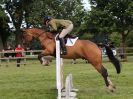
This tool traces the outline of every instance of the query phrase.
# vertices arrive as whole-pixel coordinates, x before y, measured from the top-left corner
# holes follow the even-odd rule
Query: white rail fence
[[[3,65],[9,65],[11,60],[21,59],[20,58],[24,61],[19,64],[25,64],[23,65],[27,64],[27,60],[30,59],[37,59],[38,55],[37,53],[41,53],[42,50],[30,50],[28,51],[22,51],[23,55],[23,57],[14,57],[16,56],[12,57],[11,56],[7,57],[4,57],[4,54],[9,54],[14,53],[14,54],[18,52],[12,51],[1,51],[0,54],[0,65]],[[127,47],[126,49],[126,53],[123,53],[122,49],[120,48],[113,49],[113,51],[114,55],[116,55],[120,60],[121,58],[124,54],[128,57],[127,60],[131,60],[132,62],[133,58],[133,47]],[[104,48],[102,50],[101,48],[102,54],[103,55],[101,56],[106,57],[106,52]],[[56,59],[51,56],[46,56],[45,58],[49,60],[54,59]],[[4,63],[3,61],[3,60],[6,61],[6,62],[6,64],[5,63],[5,62]],[[28,56],[27,54],[28,52]],[[2,63],[3,62],[3,63],[3,64]]]
[[[22,53],[22,57],[16,57],[15,54],[19,52],[11,51],[4,51],[0,52],[0,67],[2,65],[6,65],[6,66],[10,65],[11,60],[23,59],[21,60],[24,62],[18,63],[14,63],[17,64],[21,64],[25,65],[28,64],[27,61],[29,59],[37,59],[38,58],[38,54],[36,53],[41,53],[42,50],[31,50],[27,51],[19,51]],[[50,60],[54,58],[51,56],[44,56],[45,59]],[[8,54],[8,57],[5,57],[4,54]]]

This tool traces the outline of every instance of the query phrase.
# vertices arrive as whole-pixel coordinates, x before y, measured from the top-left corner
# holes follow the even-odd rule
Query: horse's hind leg
[[[101,70],[101,75],[102,75],[105,81],[105,83],[108,89],[113,92],[115,89],[115,87],[109,78],[108,75],[107,69],[102,66],[101,65],[101,69],[100,72]]]
[[[108,75],[107,69],[102,66],[104,65],[94,65],[94,66],[97,70],[102,76],[104,79],[106,85],[108,89],[112,92],[115,90],[115,87],[109,78]]]

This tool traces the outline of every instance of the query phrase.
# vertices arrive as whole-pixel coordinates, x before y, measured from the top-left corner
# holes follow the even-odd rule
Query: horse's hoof
[[[116,86],[114,85],[110,85],[115,89],[116,89]]]
[[[115,88],[111,85],[110,84],[107,88],[110,92],[114,92],[116,87]]]
[[[49,66],[49,63],[45,62],[43,62],[42,65],[45,66]]]
[[[76,64],[76,62],[72,62],[72,64]]]
[[[49,66],[49,64],[41,64],[44,66]]]
[[[49,64],[45,64],[44,66],[49,66]]]
[[[112,83],[110,83],[110,87],[111,85],[115,90],[116,88],[116,86]]]
[[[109,78],[108,76],[107,80],[108,78],[109,86],[112,86],[115,90],[116,88],[114,84],[113,84]]]

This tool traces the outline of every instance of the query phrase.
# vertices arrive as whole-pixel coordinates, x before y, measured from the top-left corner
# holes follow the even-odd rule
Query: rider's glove
[[[50,32],[50,27],[48,25],[46,28],[46,32]]]

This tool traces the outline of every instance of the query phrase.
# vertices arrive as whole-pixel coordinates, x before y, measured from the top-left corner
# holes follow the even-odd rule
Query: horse
[[[108,75],[107,69],[103,66],[102,61],[102,53],[99,47],[94,43],[88,40],[81,40],[79,38],[73,46],[66,46],[67,50],[67,54],[65,55],[61,55],[62,58],[69,59],[77,59],[81,58],[86,60],[100,73],[104,80],[106,86],[109,91],[114,92],[116,88],[115,86],[109,78]],[[43,61],[42,58],[44,56],[50,55],[55,56],[55,51],[56,47],[54,35],[53,34],[42,29],[36,28],[30,28],[28,29],[23,29],[23,41],[27,42],[31,42],[34,38],[39,40],[44,50],[38,55],[38,58],[42,64]],[[110,47],[108,45],[104,44],[104,46],[106,50],[107,55],[109,59],[113,64],[118,74],[121,72],[121,65],[118,59],[114,56],[112,51]]]

